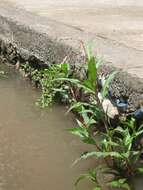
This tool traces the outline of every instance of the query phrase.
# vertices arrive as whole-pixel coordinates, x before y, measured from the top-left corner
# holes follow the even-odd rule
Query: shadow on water
[[[95,160],[82,162],[73,167],[71,167],[74,160],[83,152],[88,150],[89,148],[81,143],[77,138],[65,132],[65,128],[73,127],[74,123],[74,119],[72,115],[65,115],[65,109],[61,106],[55,106],[46,110],[42,110],[34,105],[35,101],[39,96],[39,92],[35,89],[31,88],[31,85],[26,80],[21,78],[14,70],[4,67],[8,73],[8,78],[0,80],[0,190],[75,190],[74,183],[80,174],[86,172],[88,168],[92,168],[95,164]],[[79,189],[85,190],[90,189],[91,185],[87,182],[85,182]]]

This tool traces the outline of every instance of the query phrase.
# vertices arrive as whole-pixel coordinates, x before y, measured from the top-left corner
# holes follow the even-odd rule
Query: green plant
[[[86,179],[91,181],[94,185],[95,186],[91,189],[94,190],[101,190],[105,188],[105,186],[107,186],[113,188],[121,188],[126,190],[130,190],[130,186],[129,186],[126,178],[122,178],[118,177],[118,179],[115,179],[115,174],[117,177],[118,173],[117,171],[107,167],[107,166],[102,165],[102,166],[95,167],[97,168],[95,169],[90,171],[85,174],[82,174],[77,180],[75,184],[76,188],[78,185],[80,181],[81,183],[81,181]],[[101,183],[99,179],[99,176],[109,175],[109,173],[111,177],[111,173],[112,175],[112,180],[110,181],[106,181],[106,183],[102,184]]]
[[[51,67],[43,70],[37,71],[32,72],[32,79],[35,81],[39,81],[42,90],[42,94],[40,98],[37,103],[40,107],[45,108],[43,107],[47,107],[52,103],[55,98],[57,94],[62,94],[62,96],[66,96],[67,94],[67,90],[66,86],[63,81],[59,80],[55,80],[62,77],[67,77],[68,75],[69,69],[69,65],[65,63],[62,64],[56,65],[51,65]]]
[[[80,157],[80,158],[76,160],[74,164],[83,159],[86,159],[90,157],[102,158],[106,164],[105,167],[101,166],[99,166],[103,168],[102,173],[114,173],[114,179],[106,184],[111,187],[116,187],[126,189],[133,189],[133,187],[131,183],[132,182],[132,178],[137,175],[143,173],[143,167],[139,162],[140,156],[141,158],[142,151],[140,147],[135,148],[135,144],[141,134],[143,134],[143,125],[139,126],[141,127],[136,126],[136,123],[134,119],[125,122],[121,122],[121,125],[115,128],[109,127],[111,128],[106,128],[106,130],[100,134],[101,136],[101,141],[97,142],[95,135],[94,137],[91,131],[90,124],[94,124],[94,121],[86,118],[87,123],[89,124],[89,128],[84,126],[81,122],[78,121],[78,125],[79,127],[71,129],[68,129],[68,131],[75,135],[79,136],[84,143],[95,145],[95,151],[83,153]],[[94,186],[99,188],[96,182]],[[88,173],[88,176],[91,175],[91,173]],[[97,168],[94,169],[97,170]]]
[[[70,105],[68,112],[72,110],[76,113],[77,119],[77,127],[70,129],[66,129],[71,133],[80,137],[83,142],[90,145],[95,146],[95,151],[89,152],[85,152],[76,160],[74,164],[83,159],[86,159],[90,157],[95,157],[103,160],[104,164],[101,165],[80,176],[76,183],[76,186],[82,179],[88,179],[94,182],[94,190],[102,190],[102,186],[98,180],[98,175],[99,171],[103,175],[113,174],[113,179],[106,182],[106,186],[114,188],[120,188],[128,190],[133,189],[132,178],[137,175],[143,173],[143,168],[139,162],[142,153],[142,149],[139,145],[138,140],[143,133],[143,125],[140,126],[136,125],[136,121],[133,119],[122,121],[120,117],[115,122],[113,127],[112,120],[103,108],[103,101],[107,99],[109,90],[110,83],[113,79],[116,73],[115,71],[107,77],[101,87],[98,83],[98,66],[101,61],[92,55],[92,49],[88,48],[86,55],[86,63],[82,67],[85,72],[85,77],[78,77],[75,70],[71,71],[68,64],[64,63],[57,65],[52,65],[48,68],[43,70],[35,70],[25,64],[24,70],[30,73],[32,79],[36,82],[38,81],[43,93],[37,103],[42,107],[47,107],[59,96],[62,98],[67,99]],[[97,140],[97,135],[100,136],[100,141]]]
[[[28,63],[24,63],[26,64],[21,65],[21,69],[26,73],[32,72],[32,69],[34,72],[34,70]]]
[[[103,111],[102,105],[102,101],[108,96],[109,88],[109,86],[114,77],[117,72],[114,72],[107,77],[103,86],[101,90],[99,87],[98,82],[98,75],[97,73],[98,67],[101,61],[95,57],[94,56],[91,49],[87,49],[87,57],[86,62],[83,67],[84,67],[86,75],[85,79],[81,79],[74,76],[71,76],[67,78],[58,78],[54,80],[55,82],[60,80],[65,82],[68,84],[70,91],[69,90],[70,103],[70,107],[69,111],[75,111],[78,115],[82,117],[82,113],[84,112],[85,113],[86,112],[88,116],[93,116],[91,117],[97,121],[95,122],[99,122],[99,126],[106,122],[107,123],[108,123],[108,119]],[[100,93],[101,99],[97,98]]]
[[[79,136],[84,143],[89,144],[95,145],[96,151],[92,152],[83,153],[80,158],[75,161],[75,163],[80,160],[89,158],[90,157],[102,158],[107,165],[101,170],[103,174],[106,173],[114,173],[114,179],[106,183],[106,185],[112,187],[112,188],[133,189],[132,181],[131,178],[143,172],[142,166],[140,166],[139,161],[142,153],[141,149],[134,146],[135,143],[143,132],[143,126],[138,127],[134,119],[128,120],[125,122],[120,121],[120,118],[114,127],[111,124],[110,119],[107,115],[103,110],[102,106],[102,102],[108,95],[108,91],[110,83],[113,79],[116,73],[114,72],[106,79],[102,88],[99,92],[97,81],[97,69],[96,65],[97,63],[96,59],[88,53],[87,66],[87,79],[82,81],[75,79],[66,79],[79,89],[82,89],[82,93],[85,95],[89,95],[87,101],[82,101],[82,102],[75,98],[73,99],[72,104],[69,110],[73,110],[78,114],[79,118],[77,121],[78,126],[74,128],[67,130],[73,134]],[[95,189],[102,189],[97,181],[97,167],[91,173],[91,171],[83,175],[78,179],[78,183],[82,179],[87,178],[91,180],[95,183]],[[93,133],[95,129],[93,126],[97,126],[98,125],[103,127],[102,133],[100,130],[100,135],[102,139],[100,142],[97,142],[96,138]],[[101,100],[98,99],[98,93],[102,94],[101,95]],[[99,131],[95,133],[99,135]],[[75,94],[73,97],[77,97]]]
[[[4,71],[0,70],[0,78],[6,78],[6,73]]]
[[[95,187],[91,190],[102,190],[102,188],[98,181],[98,176],[97,178],[98,174],[98,168],[94,170],[92,170],[90,171],[85,174],[82,174],[77,180],[75,184],[76,188],[80,181],[81,182],[83,180],[87,179],[94,183],[95,185]]]

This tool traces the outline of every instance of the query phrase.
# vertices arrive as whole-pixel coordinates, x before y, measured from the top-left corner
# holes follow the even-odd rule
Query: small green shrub
[[[63,64],[55,65],[51,65],[49,68],[41,70],[34,69],[27,64],[23,65],[22,68],[26,74],[28,74],[32,80],[33,81],[36,83],[38,83],[42,91],[41,94],[41,96],[36,103],[36,104],[42,108],[48,107],[48,106],[52,104],[57,95],[60,96],[67,98],[67,92],[68,88],[65,83],[61,80],[58,80],[59,78],[68,77],[69,71],[69,65],[65,63],[61,63]]]
[[[33,73],[33,80],[39,80],[41,88],[42,88],[42,94],[40,98],[37,103],[41,108],[47,107],[52,104],[57,94],[61,94],[66,96],[67,95],[66,90],[66,86],[65,86],[63,81],[57,80],[56,79],[63,77],[67,77],[68,75],[69,69],[69,65],[65,63],[58,65],[52,65],[51,67],[35,73]]]

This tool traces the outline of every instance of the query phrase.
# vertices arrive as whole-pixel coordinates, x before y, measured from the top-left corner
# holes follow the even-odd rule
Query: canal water
[[[78,176],[94,166],[95,162],[90,160],[81,162],[73,167],[71,166],[74,160],[83,152],[89,150],[89,147],[81,143],[79,139],[67,133],[64,129],[73,127],[75,124],[73,114],[65,115],[66,110],[64,107],[57,105],[51,108],[43,110],[35,106],[35,100],[39,97],[39,93],[36,89],[32,88],[31,84],[20,76],[17,72],[10,68],[4,66],[2,69],[6,70],[8,78],[0,79],[0,190],[75,190],[74,183]],[[78,189],[87,190],[92,186],[87,182],[85,182]]]

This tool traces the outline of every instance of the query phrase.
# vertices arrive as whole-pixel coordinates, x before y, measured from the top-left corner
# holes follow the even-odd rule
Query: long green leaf
[[[108,78],[106,80],[101,93],[102,95],[103,100],[108,94],[109,86],[111,82],[117,73],[117,71],[114,71],[114,72],[110,74]]]
[[[101,187],[95,187],[91,190],[102,190]]]
[[[80,182],[85,179],[88,179],[95,183],[97,186],[97,182],[96,175],[97,175],[94,171],[94,173],[90,171],[88,173],[84,174],[83,174],[79,177],[75,183],[75,185],[76,187],[79,183]]]
[[[97,74],[96,62],[95,57],[91,57],[88,61],[88,81],[87,79],[88,83],[89,83],[91,84],[87,87],[90,87],[94,92],[96,90],[96,86]]]
[[[69,69],[69,64],[65,63],[63,63],[62,65],[61,63],[61,68],[62,72],[66,75],[68,75],[69,70],[70,68]]]
[[[91,157],[102,158],[108,157],[112,157],[120,159],[124,158],[123,157],[120,153],[116,152],[100,152],[96,151],[98,152],[88,152],[81,155],[80,158],[79,158],[76,160],[75,161],[73,164],[74,165],[78,162],[83,159],[86,159]]]

